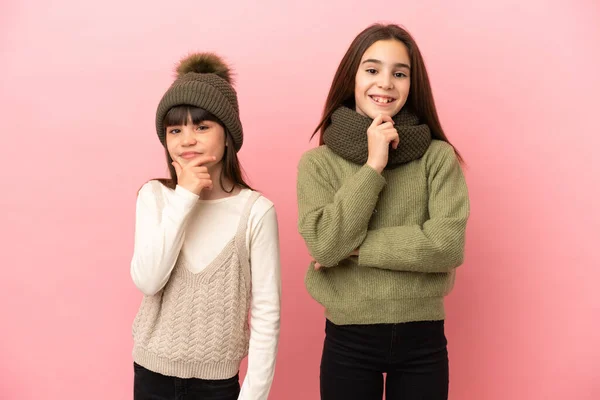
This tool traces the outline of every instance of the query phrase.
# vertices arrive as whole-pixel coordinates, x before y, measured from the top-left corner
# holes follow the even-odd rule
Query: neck
[[[236,195],[241,191],[241,187],[238,186],[225,177],[224,176],[222,181],[223,187],[221,186],[220,179],[221,174],[222,170],[222,164],[218,164],[209,169],[209,173],[212,181],[213,186],[212,189],[203,189],[200,194],[200,200],[215,200],[225,198]]]

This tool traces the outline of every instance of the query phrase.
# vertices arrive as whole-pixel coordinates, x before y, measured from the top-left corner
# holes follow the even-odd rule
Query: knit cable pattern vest
[[[245,205],[236,234],[215,259],[201,272],[194,274],[186,267],[188,262],[181,253],[169,279],[163,290],[152,296],[145,296],[133,324],[134,349],[133,356],[135,362],[154,372],[181,378],[224,379],[230,378],[238,372],[241,361],[248,353],[249,339],[249,329],[248,316],[250,304],[251,286],[250,266],[246,246],[246,230],[251,208],[261,195],[254,191]],[[158,199],[162,201],[161,194],[157,193]]]

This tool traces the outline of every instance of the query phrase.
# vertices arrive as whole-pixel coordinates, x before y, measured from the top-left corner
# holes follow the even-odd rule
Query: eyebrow
[[[368,59],[364,61],[360,64],[371,63],[373,63],[382,65],[383,64],[380,60],[374,59]],[[410,65],[403,63],[398,63],[394,64],[394,67],[401,68],[406,68],[410,70]]]

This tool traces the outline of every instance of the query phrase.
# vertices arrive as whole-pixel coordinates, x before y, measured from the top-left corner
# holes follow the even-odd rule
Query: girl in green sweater
[[[320,136],[320,146],[305,153],[299,164],[297,189],[299,213],[298,227],[313,259],[306,276],[306,286],[312,297],[325,307],[326,333],[320,372],[322,400],[382,400],[385,374],[386,399],[448,399],[448,356],[444,331],[444,297],[452,290],[456,268],[463,263],[465,230],[469,212],[468,194],[460,163],[461,157],[444,134],[438,118],[424,61],[414,40],[407,31],[395,25],[373,25],[357,35],[340,63],[327,98],[322,119],[314,132]]]

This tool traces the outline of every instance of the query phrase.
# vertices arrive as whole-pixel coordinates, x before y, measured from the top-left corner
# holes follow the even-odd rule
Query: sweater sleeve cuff
[[[365,164],[353,177],[354,184],[352,190],[353,191],[352,195],[355,196],[365,198],[370,198],[374,197],[378,198],[381,191],[386,184],[385,178],[369,165]]]
[[[178,185],[177,184],[175,191],[176,196],[175,196],[182,204],[189,205],[195,204],[199,198],[199,196],[192,192]]]
[[[181,221],[186,218],[197,203],[199,196],[180,186],[177,186],[173,194],[169,196],[168,203],[164,210],[166,216],[168,216],[173,221]]]
[[[369,231],[365,239],[361,245],[359,249],[358,265],[363,266],[368,266],[379,265],[380,259],[381,254],[383,249],[380,249],[378,243],[382,242],[377,240],[378,232],[376,231]]]

